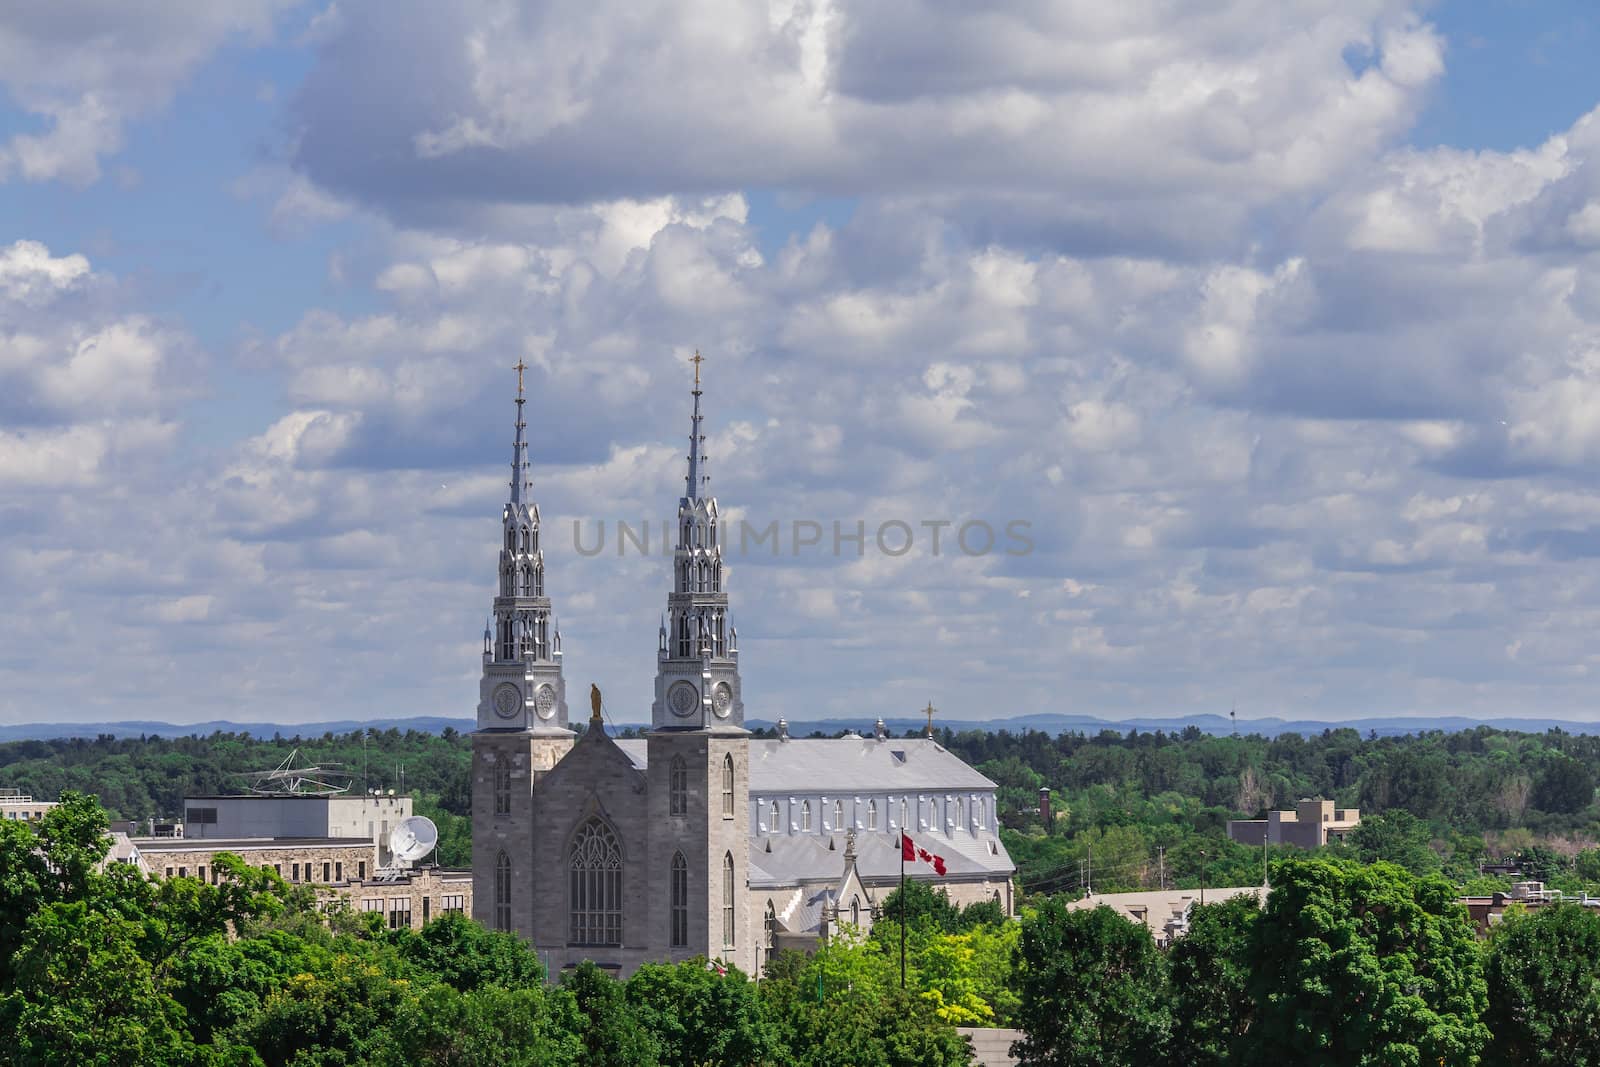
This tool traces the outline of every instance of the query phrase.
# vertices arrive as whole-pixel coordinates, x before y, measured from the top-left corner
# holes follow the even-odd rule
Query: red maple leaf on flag
[[[944,858],[925,849],[917,847],[909,836],[902,831],[901,838],[901,845],[902,859],[915,861],[919,859],[933,866],[936,873],[941,876],[946,874],[947,870]]]

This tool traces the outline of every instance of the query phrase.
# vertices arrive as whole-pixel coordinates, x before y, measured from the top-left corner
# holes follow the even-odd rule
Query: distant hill
[[[262,737],[318,737],[325,733],[341,734],[367,729],[442,733],[447,727],[466,734],[475,728],[475,720],[463,718],[419,717],[402,719],[344,720],[299,724],[234,722],[219,720],[190,724],[142,721],[0,725],[0,741],[9,741],[109,735],[118,737],[207,735],[219,731]],[[1441,717],[1370,717],[1352,721],[1290,720],[1279,718],[1239,719],[1237,732],[1274,737],[1284,733],[1317,734],[1329,729],[1352,728],[1365,735],[1394,736],[1436,730],[1454,732],[1487,725],[1496,729],[1540,733],[1556,728],[1573,734],[1600,734],[1600,723],[1553,719]],[[1053,734],[1068,730],[1093,734],[1104,730],[1176,733],[1191,725],[1211,735],[1227,735],[1235,729],[1228,717],[1209,713],[1181,717],[1112,719],[1066,714],[1039,714],[984,721],[935,718],[935,726],[957,730],[1040,730]],[[850,729],[870,735],[872,720],[835,718],[790,722],[790,736],[803,737],[816,731],[832,735]],[[886,726],[896,736],[925,727],[925,718],[899,717],[886,720]],[[751,719],[751,727],[774,727],[771,720]],[[637,723],[620,723],[620,727],[641,726]]]
[[[261,738],[282,737],[319,737],[325,733],[342,734],[369,728],[411,730],[437,734],[448,728],[467,733],[476,727],[475,720],[438,717],[417,717],[405,719],[379,720],[340,720],[302,724],[250,723],[216,720],[190,724],[177,724],[155,721],[131,721],[88,723],[36,723],[0,726],[0,741],[9,741],[109,735],[117,737],[209,735],[216,732],[239,733]]]

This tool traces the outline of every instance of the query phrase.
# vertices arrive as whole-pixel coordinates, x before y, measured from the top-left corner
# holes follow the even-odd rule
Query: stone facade
[[[554,974],[587,959],[623,975],[645,963],[705,956],[756,973],[778,945],[813,946],[848,923],[869,929],[876,906],[898,881],[899,833],[908,825],[950,863],[945,889],[959,903],[998,899],[1010,910],[1012,865],[995,835],[994,784],[927,739],[891,743],[881,725],[873,740],[756,742],[746,730],[737,638],[724,581],[717,501],[706,492],[697,373],[684,495],[680,498],[671,584],[658,635],[651,729],[644,741],[609,737],[599,690],[591,687],[591,719],[575,743],[562,706],[544,720],[532,717],[509,695],[500,709],[491,697],[537,673],[556,686],[561,665],[504,638],[515,610],[553,619],[537,548],[538,509],[527,496],[520,389],[512,500],[503,513],[506,539],[491,631],[486,637],[472,775],[474,916],[490,927],[514,932],[530,942]],[[506,568],[536,571],[538,600],[507,599]]]
[[[389,927],[405,926],[417,930],[426,922],[450,911],[473,915],[473,881],[471,871],[422,866],[394,878],[377,878],[377,849],[373,843],[337,839],[203,840],[164,838],[128,838],[115,834],[112,856],[158,878],[193,877],[216,885],[220,877],[215,856],[226,851],[252,866],[273,869],[292,884],[313,886],[321,906],[345,905],[354,911],[380,911]]]

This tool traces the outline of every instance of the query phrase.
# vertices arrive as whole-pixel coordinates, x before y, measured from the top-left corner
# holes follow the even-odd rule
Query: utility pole
[[[1158,846],[1159,884],[1162,891],[1166,890],[1164,871],[1164,846]]]
[[[1092,883],[1092,843],[1087,846],[1087,864],[1086,895],[1093,896]]]
[[[1204,906],[1205,900],[1204,896],[1206,876],[1206,862],[1207,852],[1204,850],[1200,850],[1199,854],[1202,860],[1202,873],[1200,891],[1200,904]]]

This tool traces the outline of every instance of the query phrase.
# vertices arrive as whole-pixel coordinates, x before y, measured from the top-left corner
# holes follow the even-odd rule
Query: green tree
[[[539,987],[510,989],[489,985],[467,994],[446,986],[434,986],[423,991],[411,1007],[397,1016],[371,1060],[375,1067],[415,1067],[420,1064],[447,1067],[577,1067],[591,1062],[576,1032],[576,1007],[569,993],[557,989],[548,993]]]
[[[1115,1067],[1148,1063],[1163,1053],[1171,1023],[1165,996],[1163,961],[1147,930],[1107,907],[1071,911],[1060,900],[1048,899],[1023,920],[1019,945],[1020,999],[1017,1020],[1025,1035],[1012,1049],[1025,1067]]]
[[[561,988],[573,997],[577,1013],[575,1017],[579,1039],[587,1051],[586,1067],[653,1067],[659,1063],[658,1047],[652,1036],[630,1018],[624,988],[590,961],[585,961],[563,976]]]
[[[1394,1064],[1474,1064],[1489,1035],[1480,1018],[1487,1002],[1481,962],[1473,932],[1450,884],[1438,877],[1420,878],[1391,863],[1364,865],[1315,859],[1281,860],[1273,870],[1273,887],[1262,918],[1256,923],[1247,959],[1256,1023],[1251,1027],[1247,1062],[1274,1065],[1292,1063],[1309,1067],[1376,1067]]]
[[[1173,1024],[1168,1060],[1175,1067],[1218,1067],[1235,1062],[1252,1017],[1248,995],[1248,950],[1254,927],[1261,915],[1259,902],[1252,896],[1239,896],[1217,903],[1196,906],[1191,910],[1188,932],[1174,943],[1168,954]]]
[[[1427,825],[1405,811],[1395,810],[1371,815],[1364,815],[1357,827],[1349,833],[1349,844],[1361,861],[1367,863],[1386,862],[1398,865],[1416,875],[1436,874],[1440,868],[1440,859],[1430,846],[1431,835]]]
[[[774,1055],[778,1038],[764,1016],[756,988],[736,967],[717,974],[702,957],[674,965],[645,963],[625,983],[626,996],[634,1021],[651,1033],[659,1049],[658,1056],[664,1067],[742,1067],[761,1063]]]
[[[138,954],[139,927],[122,917],[94,910],[84,900],[49,904],[29,919],[25,939],[15,958],[15,987],[0,1003],[0,1021],[9,1037],[1,1059],[13,1057],[16,1064],[61,1065],[184,1064],[193,1056],[193,1046],[185,1030],[182,1009],[156,987],[149,964]]]
[[[1600,1060],[1600,915],[1576,905],[1561,905],[1511,919],[1495,929],[1486,964],[1489,1006],[1484,1019],[1493,1035],[1485,1061],[1493,1065],[1538,1065],[1542,1067],[1596,1067]]]
[[[769,965],[760,992],[788,1050],[786,1056],[776,1061],[800,1067],[835,1067],[844,1063],[861,1067],[956,1067],[970,1062],[970,1048],[949,1021],[939,1017],[932,999],[900,989],[898,962],[873,942],[837,940],[820,947],[814,957],[791,951],[781,952]]]
[[[446,915],[429,923],[419,932],[401,931],[394,942],[401,958],[462,992],[470,992],[489,985],[498,985],[509,989],[540,987],[544,981],[544,966],[528,944],[512,934],[494,931],[462,915]]]
[[[1595,774],[1586,766],[1577,760],[1558,754],[1550,757],[1534,782],[1532,804],[1541,811],[1564,814],[1571,814],[1581,811],[1593,802],[1596,785]]]

